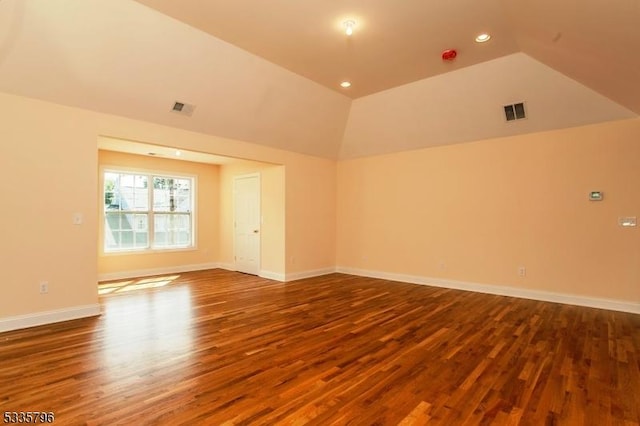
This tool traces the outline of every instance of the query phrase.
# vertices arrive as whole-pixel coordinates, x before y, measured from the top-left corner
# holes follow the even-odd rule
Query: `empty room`
[[[640,172],[640,1],[522,1],[346,0],[342,1],[0,0],[0,176],[5,207],[0,219],[0,413],[3,422],[72,425],[302,425],[540,425],[640,425]]]

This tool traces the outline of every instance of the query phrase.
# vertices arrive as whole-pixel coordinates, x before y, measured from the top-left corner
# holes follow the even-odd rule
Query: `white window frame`
[[[170,171],[160,170],[154,170],[105,165],[100,167],[100,204],[102,221],[100,229],[101,235],[101,253],[104,255],[121,255],[168,252],[177,251],[188,251],[197,249],[197,176],[193,175]],[[143,214],[147,216],[147,246],[143,248],[121,248],[115,249],[106,247],[106,218],[107,210],[104,203],[105,191],[105,174],[110,172],[121,174],[141,175],[147,178],[147,182],[148,209],[144,211],[119,211],[123,213],[138,214]],[[160,246],[154,246],[154,214],[166,214],[170,212],[155,212],[153,209],[153,177],[187,179],[191,179],[191,188],[190,193],[191,209],[189,213],[191,217],[191,241],[189,245],[164,247]]]

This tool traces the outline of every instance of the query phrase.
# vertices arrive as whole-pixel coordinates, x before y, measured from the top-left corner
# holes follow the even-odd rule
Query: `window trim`
[[[195,251],[198,250],[198,228],[197,224],[198,200],[198,176],[193,174],[157,169],[152,169],[104,164],[99,166],[99,191],[98,204],[100,221],[99,222],[99,252],[101,256],[113,256],[170,253],[175,252]],[[164,212],[154,212],[152,202],[152,191],[148,190],[149,204],[149,210],[141,212],[131,212],[132,214],[139,213],[147,214],[148,219],[149,246],[145,248],[138,248],[114,250],[106,250],[105,243],[105,230],[106,210],[104,207],[104,180],[106,172],[134,174],[147,176],[149,180],[149,188],[152,188],[152,181],[153,177],[165,177],[186,178],[191,179],[192,184],[191,193],[191,202],[192,206],[191,215],[191,245],[184,247],[153,247],[152,240],[153,224],[151,223],[154,213],[164,214]]]

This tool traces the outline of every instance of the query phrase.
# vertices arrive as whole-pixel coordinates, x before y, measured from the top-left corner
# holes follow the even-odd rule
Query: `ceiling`
[[[487,0],[483,1],[387,0],[237,0],[118,0],[0,0],[0,91],[262,145],[327,158],[348,158],[637,117],[640,112],[640,0],[562,0]],[[503,103],[525,101],[531,116],[516,125],[507,125],[500,113]],[[197,106],[190,118],[169,112],[175,100]],[[345,36],[341,25],[346,18],[357,21],[352,37]],[[442,62],[441,51],[455,47],[459,56],[452,62]],[[480,45],[473,40],[481,32],[491,33],[491,40]],[[353,82],[348,90],[338,86],[343,79]]]
[[[613,76],[619,74],[628,78],[640,75],[640,3],[636,0],[535,0],[464,0],[448,1],[426,0],[404,0],[397,2],[386,0],[307,0],[303,2],[286,0],[244,0],[231,2],[227,0],[136,0],[141,3],[330,88],[356,98],[517,52],[522,51],[599,90],[640,113],[640,89],[626,87],[632,80],[621,81]],[[458,50],[458,57],[451,63],[442,62],[441,51],[452,48]],[[352,37],[345,36],[343,23],[353,19],[356,23]],[[477,44],[474,39],[480,33],[492,34],[491,41]],[[346,79],[353,85],[345,90],[338,85]]]
[[[499,1],[458,0],[454,1],[410,0],[395,1],[383,0],[307,0],[303,2],[286,0],[265,1],[261,0],[230,1],[226,0],[136,0],[146,5],[330,88],[356,98],[519,51],[517,44],[504,10]],[[452,48],[457,48],[459,55],[455,61],[445,64],[441,58],[441,51]],[[490,42],[479,44],[474,41],[476,34],[489,31],[493,37]],[[346,36],[343,23],[349,19],[355,22],[353,36]],[[352,81],[352,86],[345,90],[339,86],[344,80]]]
[[[240,161],[233,158],[188,150],[179,150],[174,148],[168,147],[109,137],[101,136],[98,139],[98,148],[104,150],[147,156],[151,156],[160,158],[173,160],[203,163],[217,165],[225,165]]]
[[[520,52],[437,76],[425,79],[355,100],[352,105],[339,156],[344,159],[417,149],[427,146],[435,146],[531,133],[636,117],[632,111],[525,54]],[[503,106],[524,102],[527,119],[506,122]]]

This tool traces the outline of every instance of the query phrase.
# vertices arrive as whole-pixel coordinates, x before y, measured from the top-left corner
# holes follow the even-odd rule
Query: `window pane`
[[[176,198],[176,211],[181,212],[191,212],[191,179],[177,179],[176,182],[177,187]]]
[[[159,214],[154,214],[154,245],[157,247],[166,247],[171,245],[171,233],[170,229],[171,225],[169,219],[169,215]]]
[[[118,213],[107,212],[105,215],[105,219],[104,228],[105,229],[104,242],[105,250],[113,250],[118,248],[119,244],[119,222],[120,218]]]
[[[191,212],[191,179],[164,177],[154,177],[154,191],[153,195],[154,199],[154,211],[161,212]]]
[[[153,207],[154,211],[170,211],[170,192],[170,188],[172,185],[172,180],[167,178],[155,177],[153,179],[154,183],[153,198]]]
[[[192,244],[191,237],[191,214],[160,214],[158,213],[154,215],[154,246],[166,248],[179,247],[187,247]]]
[[[147,176],[124,173],[105,172],[104,187],[105,210],[144,211],[148,211],[149,198],[148,189],[148,180]]]
[[[118,189],[117,194],[119,201],[119,206],[120,210],[131,210],[133,209],[132,205],[134,200],[134,192],[133,187],[129,186],[120,185]]]
[[[115,188],[118,182],[118,175],[114,173],[106,172],[104,178],[104,202],[105,210],[114,209],[111,207],[116,205],[115,194]]]
[[[132,216],[132,222],[134,234],[134,244],[135,248],[144,248],[148,247],[148,218],[147,214],[136,214]]]
[[[114,251],[148,247],[148,214],[127,214],[116,211],[107,211],[105,214],[105,229],[104,246],[106,251]]]
[[[120,209],[130,211],[144,211],[148,210],[148,201],[147,176],[128,174],[120,174],[120,184],[119,188],[120,194]]]
[[[120,233],[120,248],[125,250],[134,248],[133,232],[129,230],[121,230]]]
[[[136,232],[147,232],[148,228],[148,221],[147,214],[137,214],[133,215],[133,222]]]
[[[148,191],[147,176],[135,175],[135,185],[133,206],[132,210],[139,211],[148,211],[149,203],[149,196]]]

